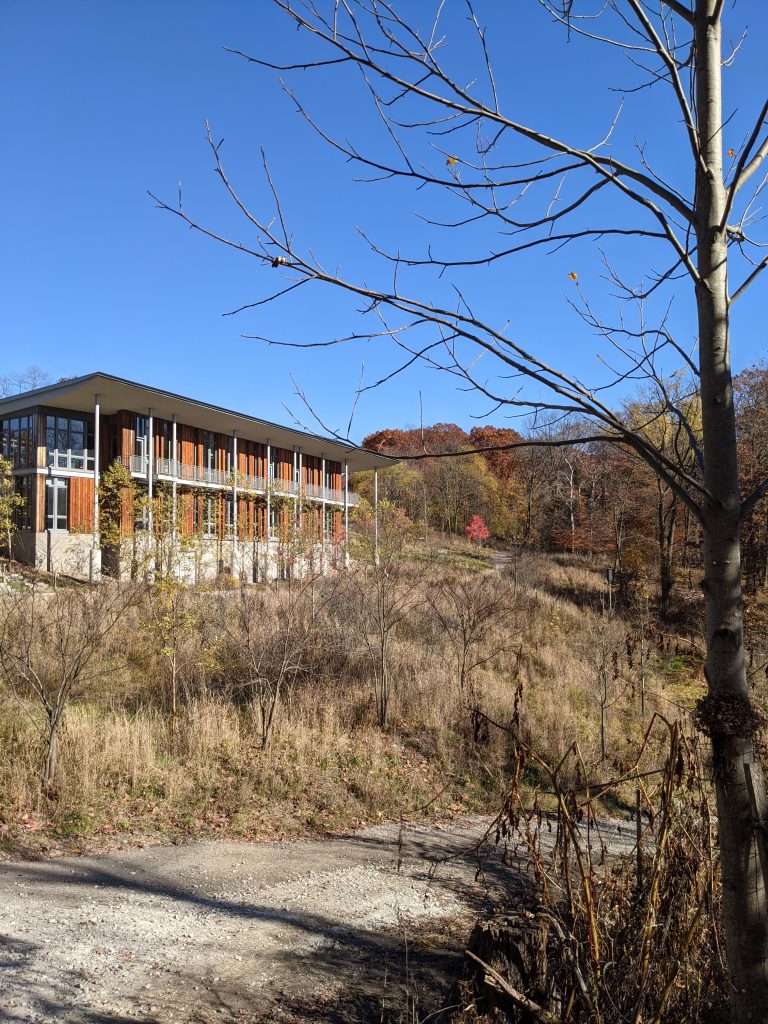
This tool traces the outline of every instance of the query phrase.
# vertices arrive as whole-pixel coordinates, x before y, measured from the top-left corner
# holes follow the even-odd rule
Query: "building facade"
[[[346,559],[350,510],[358,500],[348,487],[352,472],[377,469],[396,461],[362,449],[101,373],[96,373],[0,400],[0,452],[12,462],[16,491],[23,497],[14,538],[14,557],[41,569],[97,579],[103,569],[116,575],[139,564],[172,572],[190,581],[225,575],[247,580],[279,577],[311,567],[322,572]]]

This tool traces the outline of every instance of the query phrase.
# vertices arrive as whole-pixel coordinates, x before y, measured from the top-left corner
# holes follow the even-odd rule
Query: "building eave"
[[[94,406],[95,394],[99,395],[101,414],[109,416],[125,409],[145,415],[150,408],[156,417],[169,420],[175,415],[178,422],[227,434],[236,433],[238,437],[287,449],[300,448],[308,454],[348,463],[350,473],[389,466],[398,462],[397,458],[380,454],[340,440],[282,425],[240,412],[98,371],[90,374],[61,381],[0,400],[0,415],[6,416],[37,406],[90,413]]]

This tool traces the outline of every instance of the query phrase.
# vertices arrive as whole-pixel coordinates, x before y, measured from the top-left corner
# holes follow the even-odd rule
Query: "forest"
[[[644,588],[655,587],[662,614],[667,614],[678,574],[701,570],[702,539],[699,525],[679,496],[642,461],[616,445],[602,442],[568,443],[586,432],[583,423],[553,415],[524,432],[485,424],[466,431],[452,422],[407,429],[381,429],[365,437],[364,446],[405,460],[379,474],[379,494],[404,509],[413,522],[445,535],[463,536],[473,515],[481,515],[497,544],[545,552],[578,554],[593,557],[612,569],[622,600],[629,602]],[[749,495],[768,475],[768,368],[762,361],[738,374],[734,380],[741,491]],[[625,416],[681,465],[696,471],[696,452],[680,421],[658,402],[640,395],[626,404]],[[764,501],[749,512],[742,524],[742,549],[745,591],[756,596],[768,585],[768,518]],[[697,390],[681,376],[667,383],[690,423],[701,423]],[[356,488],[373,500],[373,479],[360,476]]]

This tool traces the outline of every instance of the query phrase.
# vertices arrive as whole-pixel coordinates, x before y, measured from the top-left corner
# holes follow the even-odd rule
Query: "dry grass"
[[[170,714],[167,658],[159,655],[148,606],[133,608],[90,683],[75,694],[65,714],[55,789],[44,796],[38,778],[43,745],[28,716],[7,690],[0,697],[0,841],[7,853],[64,839],[80,846],[101,837],[143,838],[206,832],[246,837],[346,828],[377,818],[433,814],[496,809],[510,753],[508,734],[487,724],[488,719],[505,725],[514,714],[516,689],[523,687],[522,723],[531,744],[557,760],[577,738],[589,764],[600,773],[599,708],[592,651],[606,621],[600,610],[601,576],[587,567],[537,558],[518,565],[516,579],[488,576],[488,586],[504,591],[505,614],[484,641],[491,657],[473,673],[470,688],[459,691],[454,653],[428,602],[438,573],[442,581],[465,571],[457,562],[429,563],[408,616],[394,633],[389,655],[392,684],[391,725],[385,733],[376,727],[373,670],[359,631],[366,627],[343,580],[319,582],[306,597],[317,635],[281,694],[270,744],[263,750],[258,706],[248,685],[233,683],[236,652],[219,625],[236,595],[187,594],[186,601],[195,625],[181,639],[179,713]],[[635,677],[622,644],[617,645],[605,731],[611,759],[619,760],[643,731]],[[667,671],[670,653],[656,650],[647,665],[647,690],[664,703],[681,680]],[[264,613],[279,625],[283,596],[270,590]],[[633,627],[618,619],[612,626],[621,638]]]

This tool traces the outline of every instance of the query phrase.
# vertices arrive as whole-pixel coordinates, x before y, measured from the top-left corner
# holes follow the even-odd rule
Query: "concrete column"
[[[349,564],[349,490],[348,467],[348,462],[346,459],[344,462],[344,542],[345,564]]]
[[[93,539],[89,567],[89,579],[93,584],[101,578],[100,520],[99,497],[100,473],[100,396],[96,393],[94,408],[94,453],[93,486],[94,490],[93,501]]]
[[[375,565],[379,565],[379,528],[378,505],[378,468],[374,468],[374,561]]]
[[[233,431],[233,464],[231,468],[233,483],[233,539],[236,551],[238,536],[238,489],[237,485],[238,467],[238,442],[236,431]]]
[[[303,501],[302,501],[304,489],[303,472],[303,456],[302,449],[298,447],[298,483],[299,491],[297,500],[299,503],[298,507],[299,511],[299,526],[303,526]]]
[[[152,510],[153,488],[154,456],[154,432],[153,411],[150,407],[148,411],[147,442],[147,469],[148,491],[149,504],[148,523],[149,532],[151,533],[153,529],[153,514]]]
[[[172,478],[172,529],[175,537],[177,529],[177,479],[179,471],[178,469],[177,446],[177,418],[175,413],[172,417],[172,438],[171,442]]]
[[[324,540],[325,534],[325,523],[326,501],[326,460],[323,454],[321,461],[321,497],[323,521],[323,531],[322,535]]]
[[[298,523],[298,509],[297,472],[297,449],[295,445],[293,451],[293,484],[294,506],[294,529]]]
[[[94,417],[94,458],[93,481],[94,485],[93,508],[93,547],[97,548],[99,544],[99,493],[100,471],[100,396],[95,394]]]
[[[272,482],[271,467],[271,446],[269,440],[266,441],[266,514],[267,518],[266,527],[266,538],[268,547],[270,536],[271,504],[271,494],[270,494]]]
[[[326,526],[326,463],[325,456],[321,455],[321,519],[320,542],[321,542],[320,567],[321,572],[325,572],[326,536],[325,532]]]

